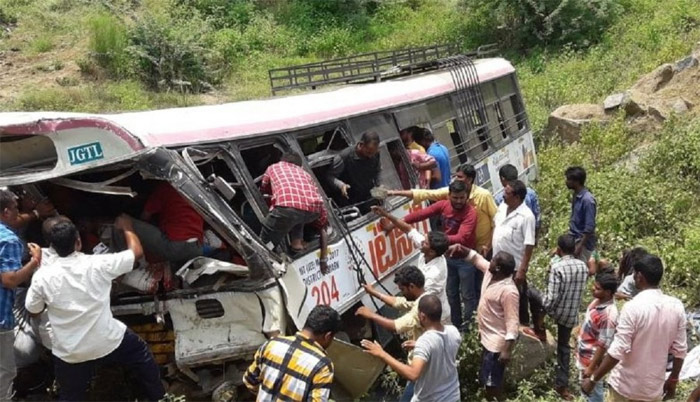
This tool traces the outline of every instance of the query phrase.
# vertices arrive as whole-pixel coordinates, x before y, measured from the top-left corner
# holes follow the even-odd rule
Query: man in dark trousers
[[[574,255],[578,258],[587,263],[592,254],[595,249],[596,243],[596,236],[595,232],[597,208],[596,199],[585,186],[586,178],[586,171],[581,167],[576,166],[568,168],[565,172],[567,188],[573,191],[573,195],[569,231],[575,238],[577,242]]]
[[[84,401],[95,367],[102,363],[121,364],[134,371],[135,377],[142,387],[147,399],[153,401],[160,400],[165,394],[158,367],[146,343],[120,321],[114,319],[110,307],[111,281],[133,269],[134,262],[144,254],[141,244],[133,229],[131,219],[124,214],[115,221],[115,228],[123,230],[128,249],[115,254],[87,255],[80,252],[81,244],[76,227],[70,222],[59,222],[51,228],[49,241],[58,256],[52,264],[42,267],[34,276],[25,301],[25,307],[32,314],[40,314],[46,307],[52,328],[52,349],[55,373],[59,386],[59,396],[61,400]]]

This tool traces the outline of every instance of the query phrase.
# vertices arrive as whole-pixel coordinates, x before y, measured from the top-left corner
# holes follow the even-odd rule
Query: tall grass
[[[129,64],[128,55],[126,51],[128,44],[127,30],[124,24],[115,16],[105,13],[101,13],[91,18],[88,23],[90,35],[89,45],[92,58],[96,61],[98,65],[107,70],[112,77],[117,78],[122,78],[129,72]]]

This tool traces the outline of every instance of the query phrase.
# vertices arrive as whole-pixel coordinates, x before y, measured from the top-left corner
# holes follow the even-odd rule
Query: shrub
[[[53,41],[49,37],[45,36],[41,36],[33,41],[31,46],[33,51],[37,53],[44,53],[49,51],[53,49],[54,47]]]
[[[621,8],[616,0],[591,0],[583,1],[561,0],[468,0],[466,9],[482,15],[489,15],[488,24],[477,26],[494,34],[507,48],[524,49],[540,46],[553,46],[572,45],[576,47],[586,47],[600,39],[604,31],[621,12]]]
[[[684,123],[674,118],[666,125],[659,135],[659,141],[656,147],[642,162],[643,168],[658,179],[667,180],[673,180],[686,179],[695,184],[700,180],[700,121],[695,121],[691,123]]]
[[[123,23],[114,16],[107,14],[100,14],[90,19],[88,23],[90,33],[89,44],[92,58],[113,77],[123,77],[127,75],[129,71],[129,64],[128,55],[126,51],[128,44],[127,30]]]
[[[2,7],[0,7],[0,25],[7,24],[7,25],[11,24],[15,24],[17,21],[17,19],[15,15],[11,13],[7,10]]]
[[[135,66],[136,75],[152,90],[173,90],[197,93],[206,92],[221,80],[222,67],[216,63],[220,58],[208,45],[210,30],[207,24],[196,15],[179,15],[167,9],[149,11],[138,17],[129,32],[131,45],[126,49],[136,61]]]
[[[245,26],[254,18],[256,9],[253,2],[245,0],[178,0],[177,5],[191,7],[198,11],[206,20],[210,21],[214,28],[218,29]]]

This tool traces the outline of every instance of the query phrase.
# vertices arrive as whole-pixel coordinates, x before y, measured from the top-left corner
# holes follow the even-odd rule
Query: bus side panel
[[[339,240],[329,245],[328,264],[329,272],[325,275],[321,274],[319,265],[320,249],[308,254],[292,263],[297,275],[288,274],[283,279],[287,292],[291,292],[290,299],[301,300],[306,293],[304,302],[307,313],[315,306],[320,304],[329,305],[342,314],[363,297],[366,293],[361,288],[355,260],[360,264],[364,280],[370,283],[376,283],[375,276],[380,278],[381,282],[390,289],[395,288],[391,282],[395,270],[400,266],[417,258],[419,251],[401,231],[395,230],[387,233],[380,229],[379,220],[375,220],[352,231],[351,239],[347,236],[340,236]],[[404,204],[391,212],[402,218],[412,211],[423,207]],[[429,232],[429,225],[427,220],[414,225],[421,233]],[[295,322],[303,324],[306,314],[298,314],[295,318]],[[293,284],[299,277],[306,287],[302,289]],[[360,253],[351,251],[354,247],[351,241],[360,249]],[[364,264],[363,256],[372,271]]]
[[[477,177],[476,181],[478,185],[483,187],[490,191],[495,195],[502,192],[503,188],[499,179],[499,168],[506,164],[513,164],[518,170],[520,179],[526,183],[536,178],[537,174],[537,169],[535,153],[535,148],[532,133],[533,132],[529,131],[509,143],[475,165],[477,173]]]

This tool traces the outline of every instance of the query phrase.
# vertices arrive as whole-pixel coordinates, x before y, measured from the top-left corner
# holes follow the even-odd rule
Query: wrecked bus
[[[390,316],[393,311],[365,294],[362,283],[377,283],[395,295],[398,291],[392,280],[396,269],[417,260],[419,250],[399,231],[383,233],[373,213],[363,214],[357,206],[339,208],[321,179],[336,152],[356,144],[361,134],[370,129],[380,135],[381,184],[389,189],[414,188],[419,184],[399,137],[400,129],[415,125],[429,128],[439,142],[448,148],[453,169],[463,162],[475,164],[478,184],[496,193],[502,190],[497,171],[506,162],[517,166],[524,181],[535,176],[537,170],[533,140],[513,66],[502,58],[486,58],[388,81],[353,85],[322,92],[219,105],[102,115],[58,112],[0,113],[0,186],[50,199],[61,213],[69,216],[101,243],[110,246],[110,223],[121,211],[137,211],[156,182],[167,181],[202,216],[209,231],[224,245],[229,254],[218,258],[199,257],[155,275],[149,267],[134,269],[138,277],[114,287],[112,312],[147,340],[160,364],[168,367],[167,381],[195,383],[201,395],[233,393],[256,349],[273,333],[289,333],[302,326],[309,311],[317,304],[331,305],[342,314],[345,326],[329,353],[336,362],[336,394],[357,397],[368,390],[384,367],[357,347],[361,338],[374,337],[386,342],[392,336],[353,315],[358,306],[364,305]],[[269,208],[258,187],[263,173],[285,150],[304,155],[303,167],[315,175],[329,214],[328,274],[320,273],[318,239],[305,232],[308,249],[293,259],[270,250],[259,240],[260,224]],[[420,206],[398,197],[388,197],[383,206],[400,217]],[[402,183],[397,170],[402,163],[410,175],[410,183]],[[399,161],[389,153],[396,148],[403,152]],[[428,222],[416,224],[419,231],[428,232]]]

